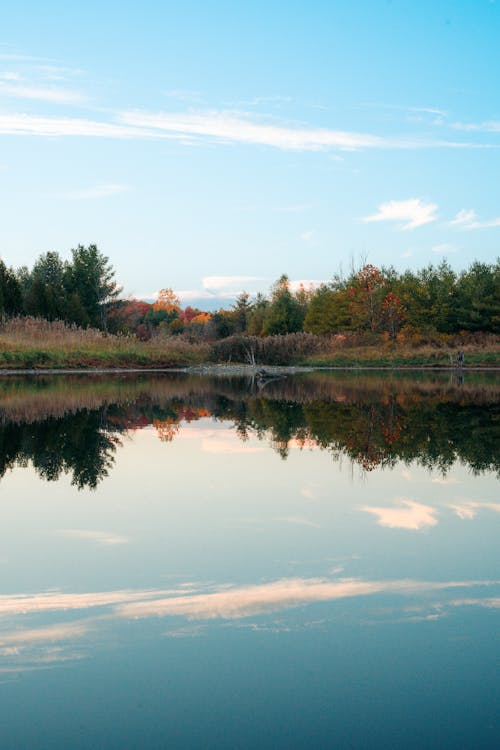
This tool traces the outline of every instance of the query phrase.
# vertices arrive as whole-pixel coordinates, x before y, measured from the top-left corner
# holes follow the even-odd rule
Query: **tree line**
[[[395,339],[401,331],[433,331],[439,334],[451,334],[463,331],[500,333],[500,259],[494,265],[475,261],[465,270],[456,273],[445,260],[437,266],[430,265],[417,271],[407,270],[399,273],[392,267],[379,269],[369,263],[343,277],[339,275],[315,289],[300,288],[294,292],[287,276],[283,275],[273,284],[268,295],[258,293],[253,299],[248,292],[242,292],[230,308],[209,312],[188,306],[184,308],[171,288],[162,289],[153,303],[135,299],[120,299],[121,289],[115,281],[115,273],[109,259],[94,245],[79,246],[71,251],[71,259],[64,262],[57,252],[48,252],[40,256],[31,269],[24,267],[14,270],[0,260],[0,312],[2,316],[29,315],[133,335],[145,340],[160,335],[180,335],[193,340],[217,340],[240,334],[261,337],[303,332],[322,336],[352,332],[379,334]]]
[[[115,272],[108,258],[101,253],[95,245],[84,246],[80,245],[71,251],[71,260],[65,262],[57,252],[51,251],[41,255],[31,269],[25,266],[16,270],[9,268],[0,259],[0,312],[1,316],[28,315],[45,318],[49,320],[61,320],[84,327],[107,328],[109,313],[119,296],[121,289],[114,280]]]

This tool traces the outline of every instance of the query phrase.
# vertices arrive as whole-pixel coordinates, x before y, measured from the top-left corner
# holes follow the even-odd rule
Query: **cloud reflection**
[[[179,616],[194,620],[227,619],[236,619],[315,603],[383,593],[406,595],[452,587],[474,585],[468,582],[423,582],[411,580],[367,581],[356,579],[345,579],[333,580],[321,578],[290,578],[264,584],[228,588],[208,593],[198,593],[190,595],[168,597],[120,604],[115,607],[115,612],[119,617],[132,618],[163,616]]]
[[[130,541],[128,537],[123,535],[117,534],[113,532],[109,532],[97,530],[71,529],[64,529],[57,532],[61,535],[71,538],[75,538],[83,540],[87,540],[95,542],[100,545],[111,546],[126,544]]]
[[[423,528],[435,526],[438,522],[436,518],[438,511],[430,506],[418,503],[409,499],[400,499],[400,507],[386,507],[362,506],[359,510],[376,515],[378,525],[390,528],[396,528],[412,530],[419,530]]]

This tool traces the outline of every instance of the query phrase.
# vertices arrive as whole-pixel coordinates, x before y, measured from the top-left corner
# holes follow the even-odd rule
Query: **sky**
[[[31,265],[40,254],[55,249],[66,259],[75,245],[94,243],[110,258],[125,294],[150,299],[162,286],[175,288],[185,304],[199,303],[208,308],[230,303],[240,290],[265,290],[284,272],[294,281],[321,282],[364,262],[413,269],[446,260],[459,271],[474,260],[493,263],[499,254],[500,216],[498,177],[500,162],[500,0],[338,0],[225,2],[221,1],[68,2],[2,2],[0,34],[0,255],[9,266]]]

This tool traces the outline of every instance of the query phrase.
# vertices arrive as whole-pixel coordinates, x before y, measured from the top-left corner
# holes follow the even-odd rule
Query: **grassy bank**
[[[441,339],[431,343],[411,345],[381,340],[364,342],[344,336],[320,337],[302,333],[262,338],[247,336],[237,336],[211,343],[197,342],[193,343],[178,337],[159,337],[143,342],[132,336],[115,336],[91,329],[81,329],[61,323],[29,318],[19,318],[3,323],[0,328],[0,370],[63,369],[83,369],[172,368],[194,366],[210,363],[252,364],[256,366],[285,365],[302,365],[315,367],[455,367],[457,350],[464,351],[464,367],[500,367],[500,337],[480,335],[473,339]]]
[[[374,346],[355,348],[343,351],[329,352],[313,355],[304,359],[300,364],[315,367],[396,367],[400,368],[411,367],[427,367],[431,368],[456,367],[457,348],[446,348],[438,349],[425,346],[409,349],[398,347],[388,350]],[[500,347],[496,350],[492,350],[470,346],[464,349],[464,369],[471,367],[500,367]]]
[[[0,369],[32,369],[127,368],[180,367],[199,364],[208,360],[210,350],[208,345],[199,343],[193,344],[178,338],[158,339],[142,342],[134,337],[124,336],[112,336],[93,329],[80,329],[58,321],[50,322],[38,319],[27,318],[11,320],[0,328]]]

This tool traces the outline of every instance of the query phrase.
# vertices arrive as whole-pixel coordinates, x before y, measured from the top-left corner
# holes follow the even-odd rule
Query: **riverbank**
[[[17,319],[0,328],[0,371],[22,372],[85,371],[149,371],[189,369],[194,372],[213,372],[250,373],[261,367],[272,369],[278,367],[316,369],[320,368],[393,369],[456,369],[458,350],[464,354],[463,369],[479,368],[500,369],[500,337],[481,334],[475,340],[466,339],[443,343],[422,344],[410,346],[382,340],[358,346],[342,343],[335,337],[314,337],[304,334],[258,339],[243,336],[236,342],[222,339],[214,344],[202,341],[187,341],[179,337],[158,337],[144,342],[134,337],[108,335],[100,331],[70,327],[58,322],[51,323],[37,319]]]

